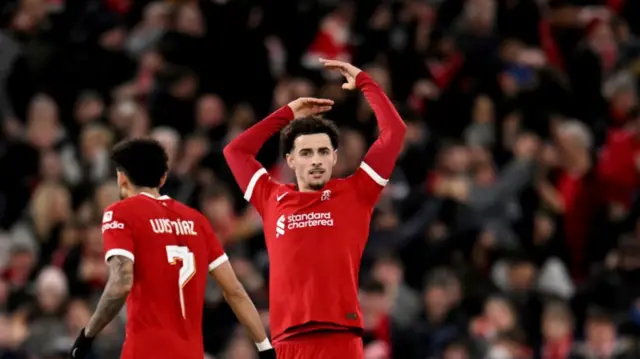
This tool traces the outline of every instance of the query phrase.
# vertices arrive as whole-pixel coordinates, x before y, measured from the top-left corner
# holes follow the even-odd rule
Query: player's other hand
[[[259,352],[259,359],[277,359],[275,349],[271,349],[267,350]]]
[[[324,59],[320,59],[320,61],[327,69],[340,71],[339,72],[345,77],[346,81],[342,86],[343,89],[348,90],[354,90],[356,87],[356,77],[362,70],[349,63],[341,61],[335,60]]]
[[[295,100],[289,103],[288,105],[293,112],[295,118],[301,118],[320,114],[329,111],[333,107],[334,101],[327,99],[322,99],[306,97],[302,97]]]
[[[91,351],[91,347],[93,343],[94,337],[87,337],[83,328],[78,337],[71,348],[69,354],[69,359],[82,359],[86,357],[89,353]]]

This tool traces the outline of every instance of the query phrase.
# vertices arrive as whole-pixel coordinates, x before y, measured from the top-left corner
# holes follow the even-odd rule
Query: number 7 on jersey
[[[166,250],[169,264],[176,265],[179,260],[182,264],[179,274],[179,290],[181,310],[183,318],[186,318],[185,311],[185,306],[183,290],[185,286],[194,275],[196,271],[195,264],[195,257],[193,253],[189,251],[189,248],[185,246],[179,246],[172,245],[166,246]]]

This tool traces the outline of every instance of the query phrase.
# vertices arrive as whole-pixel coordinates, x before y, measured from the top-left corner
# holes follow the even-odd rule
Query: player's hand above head
[[[277,359],[275,349],[268,349],[270,350],[260,351],[259,354],[259,359]]]
[[[341,61],[335,60],[324,59],[320,59],[320,61],[327,69],[340,71],[339,72],[345,77],[346,81],[342,86],[343,89],[348,90],[354,90],[356,87],[356,77],[362,70],[349,63]]]
[[[303,97],[295,100],[289,103],[288,105],[293,112],[295,118],[299,118],[311,116],[320,114],[325,112],[330,111],[334,103],[334,101],[327,99],[323,99],[307,97]]]

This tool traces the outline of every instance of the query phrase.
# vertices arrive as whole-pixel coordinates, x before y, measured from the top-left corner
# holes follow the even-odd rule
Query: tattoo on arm
[[[127,258],[117,255],[110,258],[108,262],[109,269],[109,278],[98,304],[97,308],[85,329],[85,334],[90,337],[94,337],[101,332],[106,325],[110,323],[123,307],[129,292],[133,284],[133,261]]]

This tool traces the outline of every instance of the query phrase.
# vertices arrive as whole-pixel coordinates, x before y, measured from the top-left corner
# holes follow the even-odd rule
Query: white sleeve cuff
[[[266,169],[262,168],[259,169],[259,170],[255,172],[250,181],[247,187],[245,192],[244,197],[246,201],[250,201],[251,198],[254,190],[254,188],[257,182],[261,176],[267,174],[267,173]]]
[[[210,263],[208,267],[209,271],[210,272],[214,270],[222,264],[227,261],[228,261],[228,256],[225,254],[222,255]]]
[[[136,261],[133,259],[135,259],[134,255],[130,251],[123,249],[115,248],[117,249],[111,249],[106,252],[105,257],[105,262],[109,260],[112,257],[118,255],[118,256],[122,256],[131,260],[132,261]]]
[[[259,343],[256,343],[257,348],[260,352],[272,349],[271,343],[270,343],[268,338],[265,339],[265,340]]]
[[[388,183],[388,179],[385,179],[381,176],[372,168],[366,163],[363,161],[360,166],[369,176],[371,179],[379,185],[384,187]]]

